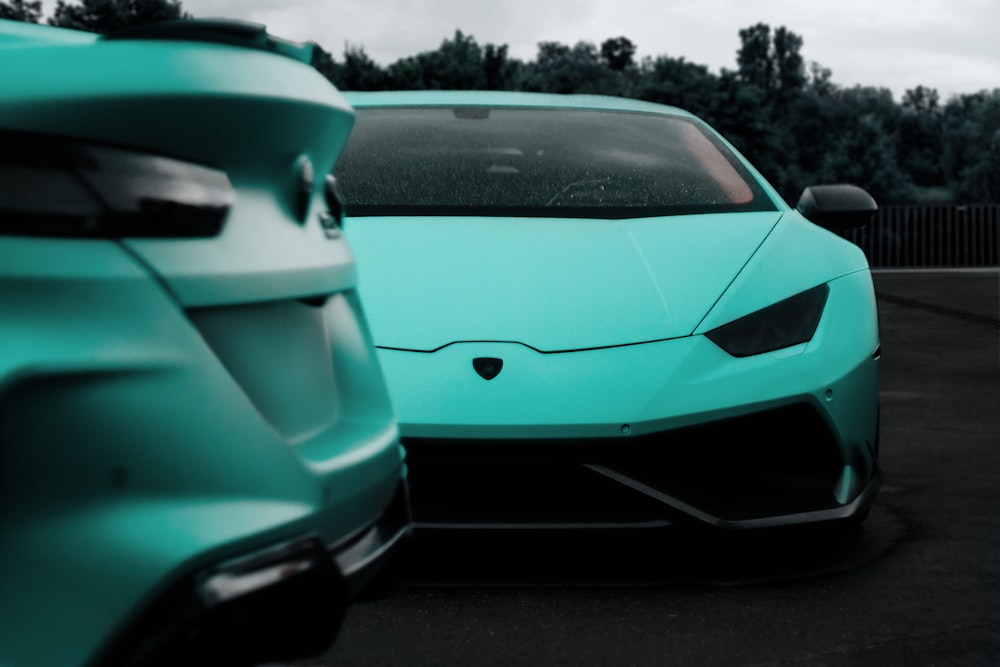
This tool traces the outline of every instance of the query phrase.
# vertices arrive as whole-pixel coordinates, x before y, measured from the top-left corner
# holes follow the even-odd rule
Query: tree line
[[[713,73],[705,66],[667,55],[636,59],[636,45],[624,36],[610,38],[598,45],[584,41],[571,45],[554,42],[539,42],[536,58],[526,61],[509,56],[507,45],[479,44],[473,36],[457,31],[433,50],[402,58],[384,67],[371,60],[362,46],[347,46],[339,58],[317,47],[314,66],[341,90],[475,89],[605,94],[630,97],[682,107],[704,118],[746,155],[789,201],[794,201],[805,185],[848,181],[868,189],[881,203],[1000,203],[1000,88],[958,95],[943,102],[935,89],[920,86],[906,91],[898,104],[888,89],[863,86],[844,87],[833,82],[831,70],[803,59],[803,38],[790,30],[760,23],[740,30],[734,69]],[[188,17],[179,0],[59,0],[48,24],[108,34],[129,26]],[[42,16],[40,0],[0,0],[0,17],[40,23]]]

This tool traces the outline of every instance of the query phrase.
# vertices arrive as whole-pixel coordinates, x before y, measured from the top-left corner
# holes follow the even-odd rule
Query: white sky
[[[489,0],[198,0],[182,0],[183,8],[197,17],[239,18],[265,24],[272,34],[296,41],[316,41],[339,60],[346,44],[360,46],[383,67],[399,58],[435,49],[458,28],[481,44],[508,44],[510,55],[525,60],[535,58],[539,41],[600,43],[610,37],[625,36],[638,46],[637,57],[665,55],[708,66],[710,70],[735,69],[740,29],[762,21],[774,28],[783,25],[804,38],[802,56],[832,70],[832,80],[840,86],[865,85],[890,88],[898,100],[905,90],[921,84],[938,89],[943,101],[953,94],[1000,88],[1000,0]],[[49,12],[55,1],[45,0]]]

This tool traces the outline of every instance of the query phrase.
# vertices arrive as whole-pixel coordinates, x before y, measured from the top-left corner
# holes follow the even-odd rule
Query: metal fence
[[[1000,266],[1000,204],[959,206],[888,206],[880,208],[873,222],[864,228],[847,231],[844,236],[861,247],[867,255],[872,267],[987,267]]]

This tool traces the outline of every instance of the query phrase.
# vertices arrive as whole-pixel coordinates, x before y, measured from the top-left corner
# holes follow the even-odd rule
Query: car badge
[[[501,372],[503,365],[503,360],[498,358],[484,357],[472,359],[472,363],[475,370],[482,378],[488,381],[493,379]]]

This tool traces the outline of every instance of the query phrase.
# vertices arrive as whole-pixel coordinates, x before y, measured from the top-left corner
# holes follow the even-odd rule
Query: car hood
[[[546,353],[616,346],[690,335],[774,227],[781,215],[780,211],[617,220],[480,217],[368,217],[348,219],[344,229],[358,261],[359,287],[378,347],[430,352],[457,342],[503,341],[520,343]]]

